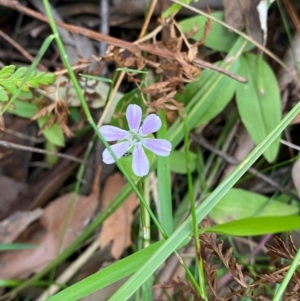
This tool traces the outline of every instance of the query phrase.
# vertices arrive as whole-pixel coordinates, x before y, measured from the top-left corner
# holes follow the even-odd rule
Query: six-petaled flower
[[[160,156],[169,156],[172,147],[170,142],[164,139],[148,138],[149,135],[159,130],[162,124],[160,118],[155,114],[151,114],[146,117],[142,125],[141,126],[142,110],[138,105],[130,104],[127,108],[126,113],[126,117],[130,131],[127,131],[117,127],[108,125],[101,126],[99,129],[105,140],[109,142],[114,141],[119,141],[110,147],[118,159],[128,152],[132,152],[132,169],[135,174],[140,177],[147,175],[149,172],[150,167],[149,161],[145,152],[144,149],[145,148]],[[107,165],[116,162],[108,150],[106,148],[103,153],[103,160]]]

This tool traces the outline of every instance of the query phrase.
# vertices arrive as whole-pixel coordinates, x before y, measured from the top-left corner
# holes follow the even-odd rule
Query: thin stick
[[[0,36],[4,39],[20,52],[23,56],[31,62],[35,61],[34,60],[34,58],[29,52],[16,42],[10,37],[1,30],[0,31]],[[40,63],[38,65],[41,70],[47,72],[48,70],[45,66]]]
[[[122,48],[126,49],[135,55],[140,56],[140,52],[143,51],[165,58],[170,59],[175,59],[180,64],[181,64],[179,60],[175,58],[173,53],[166,48],[158,48],[154,45],[146,44],[133,43],[125,41],[91,30],[77,26],[68,24],[55,20],[56,25],[69,31],[75,34],[79,34],[98,41],[103,41],[111,45]],[[25,14],[40,20],[48,23],[48,19],[41,14],[31,9],[25,7],[19,4],[18,1],[0,0],[0,4],[14,9],[19,11]],[[202,61],[196,58],[192,63],[196,66],[213,70],[219,72],[221,70],[211,63]],[[222,73],[236,80],[243,82],[247,82],[247,79],[234,74],[226,70],[222,70]],[[285,70],[289,70],[277,57],[275,61],[279,61],[281,65],[285,66]],[[264,52],[269,53],[275,60],[275,56],[267,50]],[[247,40],[253,41],[245,35]],[[254,41],[252,43],[259,45],[261,47],[259,44]],[[215,19],[208,15],[210,17],[214,20]],[[290,71],[287,73],[291,73]]]
[[[12,149],[16,149],[25,151],[39,153],[48,155],[52,155],[72,161],[78,162],[78,163],[87,165],[87,162],[83,160],[77,158],[73,156],[56,152],[44,150],[39,148],[32,147],[14,143],[8,141],[2,140],[0,140],[0,145],[6,148]]]
[[[145,34],[147,29],[152,16],[156,5],[158,0],[152,0],[150,6],[145,20],[142,28],[139,35],[139,39],[143,37]]]

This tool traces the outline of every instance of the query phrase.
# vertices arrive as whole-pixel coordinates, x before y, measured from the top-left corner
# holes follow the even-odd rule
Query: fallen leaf
[[[23,212],[19,211],[16,212],[6,219],[1,222],[0,223],[0,242],[3,243],[10,243],[14,241],[19,235],[21,233],[32,223],[38,219],[42,214],[43,210],[38,208],[32,211],[27,211]]]
[[[290,122],[290,126],[291,125],[299,124],[300,122],[300,114],[297,114],[294,119]]]
[[[252,37],[254,40],[263,45],[264,41],[264,33],[261,27],[259,12],[257,7],[261,0],[223,0],[225,19],[227,23],[238,30],[242,30],[244,26],[245,26],[250,37]]]
[[[12,178],[4,176],[5,175],[0,175],[0,191],[4,191],[6,192],[1,195],[0,202],[0,220],[1,220],[6,217],[14,204],[15,201],[19,194],[26,190],[27,186],[27,185],[21,182],[17,181]]]
[[[11,278],[20,279],[28,277],[29,275],[40,271],[63,250],[67,247],[77,238],[94,215],[98,206],[98,189],[100,172],[100,168],[94,182],[94,186],[92,192],[89,196],[82,196],[71,193],[66,194],[56,199],[45,208],[44,212],[39,221],[31,226],[18,237],[17,243],[28,243],[38,245],[36,249],[32,249],[10,252],[4,252],[0,254],[0,278],[4,279]],[[70,217],[67,226],[64,234],[65,223],[68,216]],[[64,233],[63,239],[61,239],[63,233]]]
[[[120,257],[126,248],[131,245],[131,226],[133,218],[133,212],[138,204],[138,200],[136,195],[133,192],[128,198],[124,204],[120,207],[108,218],[107,218],[103,224],[100,235],[100,247],[103,248],[112,242],[111,252],[113,257],[116,259],[120,258]],[[120,174],[116,173],[107,179],[103,191],[101,199],[101,204],[105,207],[109,205],[109,204],[123,187],[125,184],[125,180]]]

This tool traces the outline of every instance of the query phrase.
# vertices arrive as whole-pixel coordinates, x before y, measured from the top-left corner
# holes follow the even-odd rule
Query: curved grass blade
[[[292,231],[300,228],[300,216],[296,215],[289,216],[269,216],[249,218],[241,219],[225,223],[201,230],[202,234],[206,232],[234,236],[252,236],[269,234],[285,232]]]
[[[139,251],[123,259],[118,261],[96,273],[86,278],[66,289],[55,295],[47,299],[47,301],[74,301],[84,297],[113,283],[135,272],[141,265],[150,256],[162,245],[163,241],[155,243],[146,248]]]

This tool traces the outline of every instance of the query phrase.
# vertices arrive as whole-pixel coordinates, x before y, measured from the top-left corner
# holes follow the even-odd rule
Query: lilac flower
[[[129,151],[132,152],[133,157],[132,162],[132,169],[135,174],[140,177],[147,175],[150,169],[149,162],[144,150],[145,148],[160,156],[169,156],[172,147],[170,142],[164,139],[147,138],[147,136],[159,130],[162,124],[160,118],[155,114],[148,115],[141,126],[142,110],[138,105],[130,104],[127,108],[126,113],[126,117],[129,127],[129,131],[126,131],[117,127],[108,125],[101,126],[99,129],[101,133],[106,141],[118,141],[118,143],[111,146],[111,148],[115,155],[118,159],[126,155]],[[103,160],[107,165],[115,162],[108,149],[105,149],[103,153]]]

